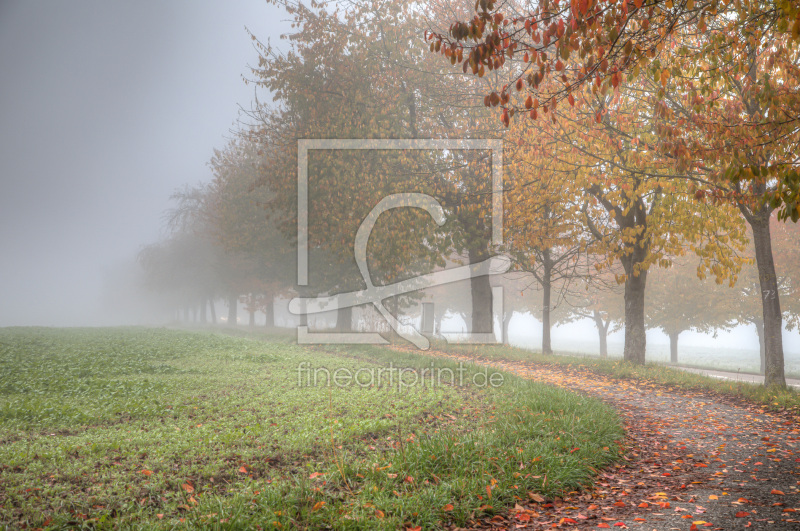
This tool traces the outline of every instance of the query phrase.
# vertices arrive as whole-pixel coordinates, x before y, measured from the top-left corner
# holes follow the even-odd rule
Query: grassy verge
[[[0,341],[0,526],[60,528],[80,526],[104,529],[199,527],[225,529],[333,528],[356,529],[439,528],[451,523],[461,525],[472,516],[499,510],[532,492],[548,496],[574,489],[589,480],[593,472],[618,458],[622,427],[614,412],[597,401],[504,374],[501,386],[484,385],[490,371],[376,347],[354,347],[311,350],[280,340],[267,341],[202,333],[144,329],[2,329]],[[338,369],[357,378],[346,385],[325,385],[325,370],[332,375]]]
[[[709,391],[746,400],[773,410],[786,410],[800,414],[800,393],[791,388],[785,389],[766,388],[762,385],[721,380],[668,367],[661,364],[651,363],[636,365],[621,359],[606,359],[583,356],[557,355],[544,355],[538,352],[507,346],[483,345],[479,347],[452,345],[437,343],[436,348],[444,351],[462,354],[483,362],[500,361],[510,361],[580,368],[621,379],[633,379],[681,389]]]

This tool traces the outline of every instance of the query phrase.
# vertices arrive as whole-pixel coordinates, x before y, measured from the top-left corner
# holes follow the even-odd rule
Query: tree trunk
[[[306,304],[304,303],[302,307],[302,313],[298,315],[299,321],[299,326],[308,326],[308,315],[306,311]]]
[[[274,298],[270,293],[265,296],[264,308],[265,318],[265,327],[269,329],[274,328],[275,315],[274,314]]]
[[[625,340],[623,356],[625,360],[638,364],[644,364],[646,348],[645,303],[646,271],[640,271],[638,276],[628,273],[626,278],[624,295],[625,303]]]
[[[599,337],[599,354],[601,358],[607,358],[608,354],[607,341],[607,336],[608,328],[610,323],[604,323],[601,314],[597,310],[593,310],[593,318],[595,322]]]
[[[551,310],[550,306],[551,302],[551,286],[549,282],[542,284],[543,290],[542,328],[542,354],[552,354],[551,337]]]
[[[238,295],[230,295],[228,299],[228,313],[227,324],[230,326],[234,326],[237,324],[238,316]]]
[[[761,319],[757,319],[752,322],[755,326],[759,342],[760,374],[764,375],[766,366],[765,353],[764,328],[764,324]]]
[[[763,319],[763,331],[765,351],[765,386],[774,386],[785,387],[784,358],[782,339],[782,331],[783,327],[778,290],[778,285],[771,245],[771,239],[769,223],[771,212],[767,209],[763,209],[748,218],[751,225],[761,292]]]
[[[200,305],[200,321],[203,325],[207,324],[207,302],[204,298]]]
[[[503,344],[510,345],[510,342],[508,334],[509,327],[510,321],[513,316],[513,310],[508,312],[504,312],[503,325],[502,323]]]
[[[337,313],[337,317],[336,330],[340,332],[348,332],[352,331],[352,307],[347,307],[345,308],[338,308]]]
[[[398,322],[400,317],[399,310],[399,295],[395,295],[391,297],[391,308],[390,312],[395,318]],[[392,341],[397,341],[401,338],[398,333],[394,328],[390,327],[390,336]]]
[[[216,326],[217,320],[215,308],[215,301],[213,297],[209,297],[208,301],[210,313],[211,324]]]
[[[474,277],[470,278],[472,306],[471,321],[471,333],[493,333],[492,304],[493,300],[489,275],[482,276]],[[484,260],[489,257],[487,253],[483,251],[475,251],[471,250],[468,252],[470,263],[476,263]]]
[[[670,364],[678,364],[678,339],[681,332],[672,332],[668,334],[670,341]]]

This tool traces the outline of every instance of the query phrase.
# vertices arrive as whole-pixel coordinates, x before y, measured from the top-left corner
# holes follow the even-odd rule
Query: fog
[[[113,324],[117,319],[102,301],[104,281],[133,260],[141,247],[162,237],[162,218],[172,191],[183,184],[209,180],[208,164],[213,148],[223,145],[237,117],[239,103],[247,108],[253,99],[253,87],[244,85],[241,77],[258,58],[244,26],[263,39],[276,39],[286,26],[279,11],[262,0],[242,0],[234,2],[152,1],[121,2],[93,1],[3,1],[0,5],[0,245],[0,326]]]
[[[243,82],[259,59],[245,26],[261,40],[282,47],[279,35],[289,30],[288,14],[262,0],[215,3],[183,1],[167,2],[6,2],[0,5],[0,172],[2,183],[0,198],[0,326],[34,325],[59,326],[142,324],[207,320],[248,324],[247,305],[268,309],[277,325],[300,323],[286,311],[295,263],[275,261],[280,270],[273,277],[283,291],[264,287],[263,270],[240,294],[202,288],[219,271],[180,271],[182,288],[172,280],[151,281],[150,293],[142,288],[147,282],[137,258],[150,245],[152,264],[163,258],[158,252],[186,253],[182,268],[201,257],[210,263],[220,258],[207,241],[173,240],[174,250],[156,248],[170,235],[165,228],[165,213],[177,205],[170,197],[177,190],[200,191],[215,178],[220,183],[236,163],[271,164],[270,155],[255,157],[246,145],[226,153],[235,164],[220,164],[215,175],[208,164],[217,149],[225,149],[240,128],[241,108],[249,109],[256,96],[267,101],[270,95]],[[758,354],[759,344],[753,325],[728,326],[715,335],[683,329],[680,349],[714,349]],[[540,294],[529,293],[530,300],[508,300],[508,332],[514,344],[536,349],[542,344]],[[373,263],[383,260],[384,273],[411,276],[433,263],[421,241],[434,242],[438,236],[428,233],[400,255],[385,241],[386,256],[370,256]],[[592,320],[554,322],[552,340],[555,351],[596,352],[598,335]],[[436,303],[438,331],[464,332],[470,322],[469,287],[466,283]],[[329,255],[312,256],[311,273],[339,289],[362,289],[359,279],[350,284]],[[661,356],[671,340],[655,326],[647,331],[648,355]],[[362,218],[373,205],[351,200],[348,189],[338,207],[350,218]],[[378,166],[377,162],[355,159],[345,162],[331,158],[325,162],[347,174]],[[800,334],[783,333],[788,365],[798,362]],[[420,300],[404,301],[408,322],[421,322]],[[621,353],[623,332],[610,330],[608,338],[609,355]],[[321,329],[337,325],[336,312],[308,321]],[[270,254],[270,243],[261,240],[252,245]],[[263,304],[264,293],[275,296],[276,304]],[[241,174],[227,184],[245,186]],[[162,290],[167,284],[177,292],[173,297]],[[797,232],[782,241],[789,248]],[[269,318],[259,313],[258,321],[269,325]],[[468,159],[454,150],[447,157]],[[250,231],[248,237],[259,238],[259,231]],[[356,271],[352,259],[344,266]],[[464,218],[462,226],[478,222]],[[655,277],[647,287],[663,282]],[[477,187],[470,197],[481,197]],[[472,160],[475,168],[486,161]],[[255,324],[254,310],[248,318]]]

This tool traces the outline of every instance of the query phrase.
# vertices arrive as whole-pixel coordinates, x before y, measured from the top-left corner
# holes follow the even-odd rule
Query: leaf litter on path
[[[483,518],[477,514],[466,529],[607,529],[686,530],[761,529],[800,530],[800,422],[789,415],[766,411],[761,407],[699,391],[689,391],[638,380],[618,379],[573,366],[546,366],[523,362],[478,359],[461,354],[430,350],[433,356],[488,365],[531,379],[597,397],[613,405],[624,419],[627,436],[627,451],[619,463],[598,473],[594,485],[582,492],[570,492],[560,498],[543,499],[537,494],[521,495],[516,505],[505,513]]]

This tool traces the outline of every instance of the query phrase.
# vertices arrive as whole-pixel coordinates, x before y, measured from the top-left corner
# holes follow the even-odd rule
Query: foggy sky
[[[221,2],[181,1],[0,1],[0,326],[98,324],[98,300],[104,275],[118,264],[132,260],[143,244],[152,243],[161,236],[161,217],[171,192],[185,183],[194,184],[211,179],[207,163],[214,147],[223,147],[237,117],[238,104],[248,108],[255,90],[240,79],[258,59],[245,26],[261,39],[277,43],[280,32],[287,30],[286,15],[261,0],[242,0]]]

